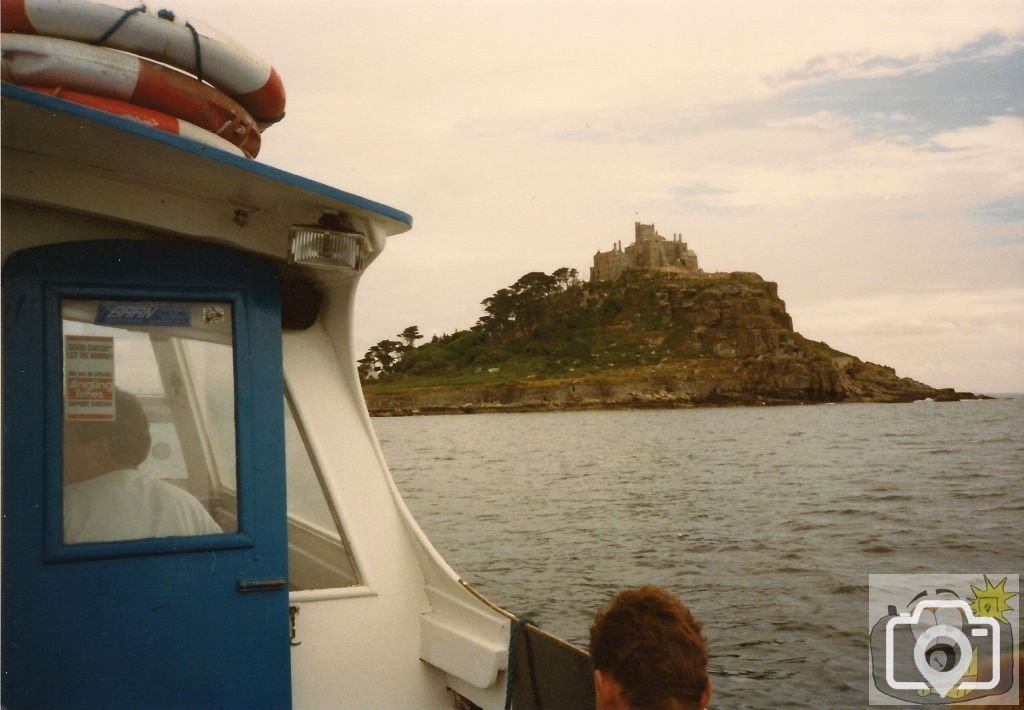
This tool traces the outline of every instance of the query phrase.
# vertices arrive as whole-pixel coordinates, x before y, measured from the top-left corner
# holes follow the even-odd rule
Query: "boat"
[[[585,651],[500,608],[454,572],[418,526],[392,480],[361,394],[352,342],[354,299],[361,277],[392,238],[411,230],[412,217],[401,210],[249,159],[227,146],[168,131],[92,105],[4,81],[2,86],[3,352],[2,705],[6,708],[327,708],[593,708],[592,666]],[[140,483],[203,520],[205,527],[146,528],[154,516],[123,492]],[[106,506],[91,517],[77,517],[81,500]],[[143,423],[132,435],[110,433],[130,421]],[[140,450],[138,462],[122,451],[125,440]]]

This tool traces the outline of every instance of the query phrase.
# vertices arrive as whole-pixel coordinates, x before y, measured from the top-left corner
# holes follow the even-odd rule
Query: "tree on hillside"
[[[557,286],[557,279],[552,275],[546,274],[542,272],[529,272],[521,277],[512,285],[511,290],[516,294],[524,297],[528,299],[536,299],[545,297],[556,290]]]
[[[406,347],[410,349],[415,347],[415,341],[423,338],[417,326],[413,325],[404,329],[398,336],[403,340]]]
[[[357,368],[360,381],[365,382],[375,378],[380,375],[375,368],[375,362],[371,355],[369,350],[363,357],[357,361]]]
[[[536,324],[543,312],[545,298],[558,290],[555,277],[541,272],[530,272],[519,279],[512,287],[513,292],[517,294],[516,313],[518,330],[523,333]]]
[[[402,341],[385,339],[370,347],[363,357],[358,362],[358,370],[362,380],[374,379],[393,372],[396,366],[415,346],[415,341],[423,338],[419,331],[418,326],[413,325],[404,329],[398,336]]]
[[[525,274],[509,287],[501,289],[481,302],[486,314],[478,320],[475,328],[498,335],[509,333],[525,333],[535,326],[543,313],[545,300],[551,295],[564,291],[578,283],[578,271],[563,267],[550,274],[536,271]]]
[[[507,288],[503,288],[491,296],[483,300],[481,305],[485,308],[485,315],[477,323],[485,330],[497,333],[503,332],[508,325],[515,320],[515,314],[517,302],[517,295]]]
[[[552,272],[552,276],[562,291],[578,284],[578,270],[566,267],[562,267]]]

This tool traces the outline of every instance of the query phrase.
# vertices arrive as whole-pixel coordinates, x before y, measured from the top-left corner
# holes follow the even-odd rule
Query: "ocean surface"
[[[457,572],[510,612],[532,615],[542,627],[585,646],[592,612],[621,588],[652,582],[674,591],[705,624],[715,696],[712,707],[863,707],[867,702],[868,575],[874,573],[1015,573],[1024,571],[1024,396],[1013,399],[951,403],[871,404],[677,410],[475,415],[374,419],[374,424],[395,478],[417,520]]]

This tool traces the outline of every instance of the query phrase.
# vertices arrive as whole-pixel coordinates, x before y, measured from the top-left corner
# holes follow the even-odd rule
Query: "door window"
[[[235,387],[231,302],[143,301],[62,298],[61,303],[63,375],[62,468],[63,540],[65,544],[215,534],[238,531],[236,464]]]

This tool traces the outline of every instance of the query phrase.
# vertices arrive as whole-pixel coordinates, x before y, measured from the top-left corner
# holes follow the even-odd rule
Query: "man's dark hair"
[[[594,668],[611,676],[621,687],[624,697],[631,707],[658,710],[675,707],[699,708],[702,696],[708,685],[706,640],[701,633],[701,624],[678,599],[654,585],[622,591],[597,613],[590,631],[590,649]]]
[[[121,468],[135,468],[145,460],[149,453],[151,442],[148,419],[139,401],[135,396],[120,389],[115,389],[115,418],[111,421],[89,421],[73,420],[64,422],[65,435],[73,436],[82,442],[89,442],[101,437],[107,441],[109,454]]]

